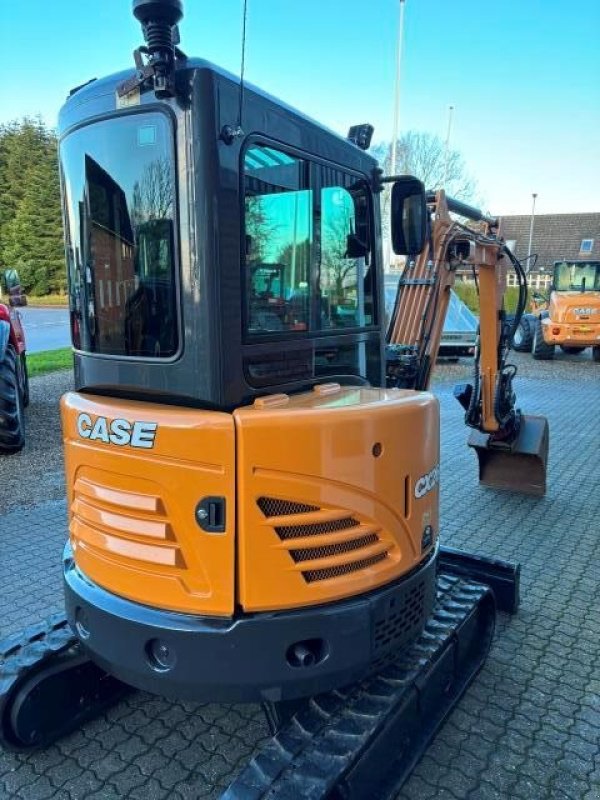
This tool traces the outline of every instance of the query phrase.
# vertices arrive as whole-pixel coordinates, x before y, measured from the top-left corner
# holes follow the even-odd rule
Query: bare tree
[[[409,131],[397,141],[396,173],[413,175],[422,180],[428,190],[444,189],[447,195],[477,205],[478,201],[477,184],[468,172],[465,162],[459,151],[449,149],[446,162],[445,144],[440,137],[426,132]],[[391,143],[381,143],[372,149],[372,153],[378,160],[385,174],[389,174],[391,159]],[[390,214],[390,191],[384,191],[381,200],[381,213],[384,242],[389,238]],[[443,186],[445,173],[447,185]]]
[[[427,189],[435,190],[444,187],[447,194],[462,200],[474,202],[477,198],[477,185],[469,174],[463,158],[458,150],[449,149],[446,166],[445,144],[440,137],[425,132],[409,131],[397,141],[397,173],[414,175],[424,182]],[[385,172],[389,171],[391,150],[391,143],[381,143],[372,150]],[[446,186],[443,185],[446,171]]]
[[[173,194],[173,184],[170,164],[168,159],[156,159],[145,166],[141,181],[136,181],[133,190],[133,213],[134,223],[138,225],[146,221],[167,219],[172,217]]]
[[[321,276],[322,288],[329,291],[335,304],[343,304],[347,290],[356,286],[356,280],[357,264],[355,259],[347,257],[348,235],[353,232],[353,213],[348,205],[344,203],[344,206],[325,215],[323,222]]]

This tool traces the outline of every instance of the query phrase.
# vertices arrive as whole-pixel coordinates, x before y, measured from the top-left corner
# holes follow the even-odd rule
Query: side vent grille
[[[290,554],[296,563],[316,559],[347,553],[374,544],[379,540],[377,534],[369,534],[369,535],[340,543],[317,547],[289,550]]]
[[[353,528],[359,526],[359,522],[352,518],[344,518],[346,519],[335,520],[307,525],[288,526],[284,527],[280,526],[274,528],[281,540],[286,540],[296,538],[337,532]]]
[[[349,573],[353,572],[373,566],[387,558],[387,551],[375,556],[357,561],[328,568],[311,570],[302,573],[306,581],[309,583],[316,581],[340,577]]]
[[[424,612],[425,592],[425,585],[423,581],[413,587],[403,598],[394,599],[395,607],[389,609],[387,615],[375,621],[374,634],[374,651],[385,651],[406,640],[414,630],[419,629],[422,624]]]
[[[274,517],[313,512],[320,510],[317,506],[276,499],[277,498],[260,497],[257,502],[260,509],[266,517]]]
[[[306,583],[339,578],[351,573],[356,573],[383,562],[388,557],[390,550],[381,540],[379,526],[363,522],[348,514],[348,509],[323,509],[318,506],[269,497],[260,497],[256,503],[279,540],[283,543],[290,557]],[[296,515],[298,520],[287,519],[285,524],[278,524],[280,518]]]

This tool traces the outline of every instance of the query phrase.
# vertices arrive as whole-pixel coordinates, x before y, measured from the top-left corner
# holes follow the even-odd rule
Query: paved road
[[[45,308],[25,307],[20,309],[26,334],[27,350],[31,353],[71,346],[68,310],[64,308]]]
[[[600,508],[597,474],[600,433],[591,409],[600,408],[600,366],[578,356],[547,364],[516,356],[522,369],[517,386],[521,408],[548,416],[551,430],[551,457],[548,494],[540,499],[477,487],[475,456],[466,448],[461,409],[452,396],[453,376],[464,377],[464,365],[452,365],[435,385],[442,411],[442,538],[447,544],[522,562],[522,604],[517,617],[500,616],[496,641],[486,664],[413,773],[398,799],[406,800],[600,800],[600,618],[598,556]],[[23,757],[0,753],[0,797],[22,800],[118,800],[122,798],[192,800],[217,797],[267,733],[259,707],[173,702],[138,692],[97,720],[44,752]],[[35,457],[31,490],[39,504],[0,515],[0,636],[15,632],[44,615],[61,609],[60,554],[66,534],[65,503],[61,500],[44,500],[37,488]],[[0,462],[0,507],[3,498],[1,477],[7,462]]]

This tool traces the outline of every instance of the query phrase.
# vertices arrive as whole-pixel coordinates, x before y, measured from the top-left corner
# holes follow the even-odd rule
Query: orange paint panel
[[[75,517],[71,520],[70,532],[74,540],[80,543],[85,543],[98,550],[130,559],[147,562],[162,566],[180,567],[184,566],[177,548],[172,546],[165,546],[151,545],[132,540],[110,535],[97,530]]]
[[[235,496],[235,428],[230,414],[70,393],[61,402],[71,537],[77,564],[90,579],[114,594],[148,605],[192,613],[231,616],[234,606],[234,556],[236,521]],[[156,424],[153,446],[136,447],[111,442],[107,433],[113,420],[124,420],[132,427],[135,422]],[[198,501],[208,496],[225,498],[226,522],[224,533],[208,533],[199,526],[195,514]],[[96,439],[89,436],[99,417],[105,420]],[[115,435],[114,440],[123,442],[123,437]]]
[[[87,495],[90,497],[106,503],[137,511],[145,511],[157,513],[162,511],[159,498],[151,495],[142,495],[129,492],[118,491],[107,489],[106,487],[98,486],[83,480],[77,480],[75,488],[79,495]]]
[[[544,341],[549,344],[559,344],[581,346],[593,346],[600,345],[600,324],[576,323],[562,322],[558,331],[554,331],[554,324],[551,318],[546,318],[542,320],[542,329]],[[561,315],[563,318],[567,315],[563,308]],[[598,313],[600,316],[600,301],[598,304]]]
[[[169,597],[185,597],[188,604],[188,597],[192,594],[197,604],[201,605],[206,599],[210,599],[211,591],[209,585],[197,586],[194,591],[182,580],[179,572],[162,567],[159,571],[148,568],[144,570],[141,564],[132,562],[113,556],[105,551],[97,551],[82,542],[76,552],[76,558],[77,564],[84,574],[88,575],[93,571],[96,576],[96,582],[100,585],[107,585],[113,578],[114,569],[118,569],[121,574],[128,575],[128,585],[132,585],[143,576],[144,585],[148,588],[148,597],[142,601],[135,597],[123,596],[154,608],[159,605],[158,598]],[[175,608],[174,610],[185,612],[186,608]]]
[[[129,517],[100,509],[77,498],[72,505],[73,514],[93,525],[111,529],[115,531],[142,537],[148,537],[158,539],[167,539],[170,533],[170,526],[165,522],[146,519]]]
[[[371,590],[401,576],[418,564],[424,556],[421,546],[423,531],[428,524],[438,533],[438,485],[418,498],[405,499],[405,487],[413,487],[439,463],[439,417],[437,400],[427,393],[346,387],[332,393],[308,393],[290,397],[287,403],[279,407],[266,404],[238,409],[234,412],[237,431],[238,541],[239,600],[246,611],[290,608],[328,602]]]

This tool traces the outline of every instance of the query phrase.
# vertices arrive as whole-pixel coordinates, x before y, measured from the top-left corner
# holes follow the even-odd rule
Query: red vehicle
[[[14,307],[26,305],[26,298],[21,288],[19,277],[15,269],[5,270],[1,279],[3,291],[7,296],[7,305],[0,299],[0,454],[11,454],[21,450],[25,442],[25,428],[24,409],[29,403],[29,388],[26,361],[26,350],[25,337],[20,314]]]

